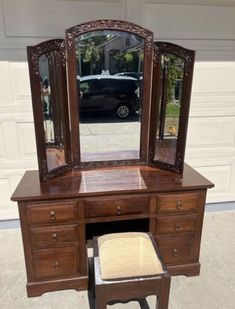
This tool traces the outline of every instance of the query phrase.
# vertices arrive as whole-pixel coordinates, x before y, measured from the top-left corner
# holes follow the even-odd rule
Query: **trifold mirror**
[[[132,165],[154,165],[180,173],[183,171],[183,165],[192,78],[194,57],[194,52],[169,43],[153,43],[153,33],[135,24],[123,21],[109,20],[98,20],[81,24],[66,30],[65,40],[50,40],[32,47],[28,47],[28,58],[30,75],[40,178],[41,182],[73,169],[107,166]]]

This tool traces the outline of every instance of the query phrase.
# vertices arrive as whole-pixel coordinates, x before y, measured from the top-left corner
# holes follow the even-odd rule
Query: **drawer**
[[[157,242],[159,246],[159,249],[164,260],[164,261],[167,265],[172,264],[188,263],[192,262],[194,258],[193,254],[194,244],[194,235],[192,234],[188,234],[190,235],[179,237],[173,237],[175,236],[167,237],[162,236],[160,237],[155,237],[157,238]]]
[[[156,234],[176,233],[185,232],[192,232],[196,230],[197,215],[195,214],[182,214],[184,215],[172,216],[165,216],[157,217],[156,222]]]
[[[174,212],[195,211],[197,208],[199,200],[200,194],[201,193],[184,193],[180,194],[163,194],[158,196],[158,201],[157,203],[158,205],[157,210],[158,208],[158,213],[167,213]]]
[[[61,248],[55,248],[49,249],[33,250],[33,257],[34,273],[35,279],[39,279],[56,277],[60,277],[74,275],[78,272],[77,267],[78,263],[77,262],[77,253],[78,249],[75,247],[65,247]]]
[[[76,220],[77,216],[76,202],[60,202],[58,203],[36,204],[28,205],[27,208],[27,216],[28,222],[33,224],[36,223],[43,223],[64,222]]]
[[[101,217],[111,216],[130,215],[147,214],[149,211],[149,198],[145,197],[139,197],[137,198],[115,199],[116,198],[111,199],[89,200],[86,201],[85,205],[85,213],[86,217],[90,218]]]
[[[38,228],[31,228],[30,230],[31,240],[32,246],[37,247],[43,247],[50,246],[63,243],[65,242],[69,242],[76,241],[78,238],[78,225],[67,225],[63,226],[57,226]]]

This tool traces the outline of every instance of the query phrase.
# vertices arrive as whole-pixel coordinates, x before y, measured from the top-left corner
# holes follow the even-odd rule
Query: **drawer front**
[[[57,277],[61,277],[66,276],[73,275],[77,273],[77,248],[75,247],[62,247],[64,248],[48,249],[34,250],[33,255],[34,273],[35,279],[39,279]]]
[[[184,214],[185,215],[171,216],[162,216],[157,218],[156,221],[156,233],[157,235],[162,234],[171,233],[192,232],[196,230],[197,216],[196,214],[192,214],[188,215]]]
[[[27,206],[27,214],[28,222],[32,224],[37,223],[47,223],[74,221],[77,217],[76,208],[76,203],[74,202],[67,202],[61,203],[63,202],[59,203],[37,204]]]
[[[145,197],[138,197],[140,198],[115,199],[91,200],[87,200],[86,202],[85,211],[86,217],[91,218],[97,217],[116,216],[125,215],[144,214],[149,212],[149,198]]]
[[[171,238],[165,237],[157,237],[157,242],[159,246],[160,251],[165,263],[168,265],[170,264],[171,265],[183,263],[189,263],[193,261],[194,255],[193,257],[194,239],[193,234],[189,236],[177,237],[172,236]]]
[[[30,230],[31,240],[32,246],[37,247],[42,247],[51,246],[59,244],[66,242],[76,241],[78,238],[78,225],[66,225],[64,226],[57,226],[38,228],[31,228]]]
[[[163,194],[158,196],[158,213],[183,212],[186,211],[195,211],[198,205],[199,197],[200,197],[200,193],[183,193],[181,194],[173,194],[163,195]]]

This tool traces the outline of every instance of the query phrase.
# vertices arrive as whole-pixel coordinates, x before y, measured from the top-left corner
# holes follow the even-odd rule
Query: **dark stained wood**
[[[31,228],[30,231],[31,237],[32,247],[48,247],[55,246],[66,243],[67,242],[76,242],[78,233],[78,225],[73,224],[71,225],[56,226],[44,227],[39,227]]]
[[[207,189],[214,185],[186,164],[182,178],[174,173],[147,166],[117,167],[101,168],[94,170],[88,170],[74,171],[59,178],[52,179],[46,183],[40,183],[38,171],[30,171],[25,174],[12,197],[13,201],[18,201],[24,248],[28,282],[27,289],[29,296],[36,296],[48,291],[70,288],[79,289],[86,289],[88,276],[86,240],[90,235],[100,235],[107,232],[138,231],[150,231],[155,237],[159,245],[160,250],[171,274],[198,275],[200,270],[199,255],[206,194]],[[59,254],[64,250],[68,253],[65,259]]]
[[[83,23],[67,29],[65,41],[61,39],[45,41],[35,46],[27,47],[33,106],[40,180],[45,181],[74,168],[94,168],[103,166],[113,166],[144,165],[148,164],[183,174],[184,158],[190,99],[195,52],[174,44],[165,42],[153,42],[153,33],[147,29],[135,24],[126,21],[102,19]],[[141,90],[141,119],[140,148],[139,155],[134,154],[131,159],[131,153],[123,152],[121,157],[117,151],[115,158],[111,160],[94,161],[91,157],[89,162],[81,162],[79,123],[79,91],[77,83],[77,68],[75,40],[77,36],[100,30],[111,30],[132,33],[144,39],[144,61],[143,78]],[[163,129],[163,119],[159,120],[159,105],[162,97],[166,104],[166,81],[162,86],[163,77],[161,67],[161,56],[165,53],[176,55],[185,61],[182,93],[177,147],[173,148],[174,141],[169,144],[156,142],[156,132]],[[65,147],[65,164],[48,171],[43,124],[43,111],[41,102],[40,83],[38,64],[38,58],[42,55],[48,56],[52,93],[53,117],[56,139],[59,143],[59,135],[63,128],[63,138]],[[164,156],[164,162],[158,160],[159,155],[168,150],[168,155]],[[63,125],[59,124],[61,114]],[[68,99],[67,96],[67,82],[68,84]],[[158,148],[158,155],[154,152]],[[165,118],[163,113],[160,118]],[[105,156],[110,157],[109,152]],[[169,162],[165,160],[170,157]]]
[[[68,112],[67,89],[65,59],[65,53],[64,40],[60,39],[56,39],[54,40],[49,40],[41,43],[35,46],[28,46],[27,51],[32,98],[36,142],[39,171],[40,180],[45,181],[56,176],[60,175],[69,170],[71,170],[71,154],[69,122]],[[60,118],[63,123],[64,150],[65,156],[65,164],[62,165],[52,170],[48,170],[45,137],[44,126],[43,122],[44,118],[43,113],[43,106],[41,98],[39,63],[39,57],[45,55],[48,59],[50,72],[53,70],[54,74],[50,78],[57,78],[57,80],[52,80],[51,85],[53,92],[53,97],[51,98],[58,101],[52,104],[62,107],[59,112],[55,113],[53,121],[57,119],[60,114]],[[55,123],[55,130],[59,125],[61,128],[61,123]],[[58,130],[55,134],[59,134]],[[54,71],[57,70],[57,75]]]
[[[179,215],[169,216],[158,216],[156,220],[156,234],[179,233],[184,232],[191,232],[195,231],[196,227],[196,223],[197,215],[195,214],[186,214],[183,216]]]
[[[41,279],[61,277],[65,277],[75,275],[78,271],[78,262],[79,254],[75,251],[79,250],[75,247],[69,246],[71,247],[53,248],[47,249],[33,250],[34,272],[35,279]]]
[[[150,122],[149,145],[149,154],[148,163],[150,164],[167,170],[171,170],[180,174],[183,174],[186,141],[191,93],[193,74],[195,54],[195,51],[184,48],[178,45],[166,42],[154,42],[154,57],[153,64],[152,93],[151,103]],[[168,162],[156,159],[159,150],[158,145],[163,146],[163,150],[159,151],[164,152],[165,145],[161,143],[157,143],[157,137],[160,133],[160,138],[162,138],[163,129],[163,123],[165,120],[166,96],[166,87],[167,77],[164,76],[164,73],[161,67],[161,57],[166,53],[179,57],[184,60],[184,64],[183,85],[181,98],[178,134],[176,152],[173,161],[172,159]],[[161,109],[162,114],[158,113]],[[162,105],[163,109],[159,107]]]
[[[191,263],[189,262],[194,262],[193,248],[194,246],[194,234],[192,233],[187,233],[187,234],[172,236],[173,235],[165,236],[158,236],[156,237],[159,248],[164,260],[167,266],[168,265],[181,264],[186,262]]]
[[[53,281],[49,280],[41,280],[37,282],[31,282],[27,283],[26,287],[27,289],[27,293],[28,297],[34,297],[39,296],[46,292],[62,290],[67,289],[74,289],[78,291],[87,289],[88,283],[88,278],[87,276],[81,277],[83,276],[79,276],[75,277],[69,277],[61,279],[62,278],[55,278]]]
[[[213,184],[189,166],[185,165],[184,172],[181,179],[177,174],[155,168],[144,166],[122,167],[114,167],[90,170],[74,171],[67,174],[59,178],[52,179],[45,183],[39,182],[39,176],[37,171],[27,171],[10,199],[14,201],[46,200],[60,198],[88,197],[89,196],[124,194],[132,193],[136,194],[145,193],[168,192],[206,189],[214,186]]]
[[[136,215],[145,213],[148,214],[149,212],[149,203],[150,199],[147,197],[142,197],[137,198],[132,196],[128,196],[124,199],[118,198],[114,200],[109,198],[110,199],[100,199],[86,200],[85,205],[86,203],[86,208],[85,213],[86,217],[90,218],[117,216],[119,217],[123,215],[132,215],[130,214]]]
[[[187,264],[186,263],[177,265],[167,265],[168,270],[171,276],[184,275],[189,277],[194,276],[198,276],[200,273],[201,264],[198,261],[197,263],[193,263]]]
[[[39,223],[51,223],[71,221],[75,220],[77,216],[76,211],[76,203],[74,202],[68,202],[64,201],[64,202],[51,203],[39,204],[29,204],[27,207],[27,214],[28,222],[32,224]],[[41,207],[36,207],[39,206]]]
[[[149,117],[150,103],[150,94],[151,84],[152,68],[153,44],[153,33],[149,30],[130,22],[117,20],[109,20],[103,19],[83,23],[72,27],[66,30],[65,43],[66,41],[67,64],[68,74],[69,96],[71,123],[71,137],[72,143],[73,165],[79,167],[115,166],[120,165],[133,165],[147,162],[148,152]],[[140,150],[140,160],[131,160],[127,158],[124,160],[117,160],[101,161],[81,162],[80,144],[79,125],[79,109],[80,99],[77,78],[76,42],[75,41],[76,37],[92,31],[99,31],[101,30],[110,30],[127,32],[132,33],[144,39],[144,57],[143,80],[143,84],[141,96],[142,100],[141,109],[141,127]]]
[[[166,195],[162,194],[158,196],[158,213],[171,213],[173,212],[178,213],[188,211],[196,211],[197,209],[198,197],[199,199],[200,194],[204,194],[204,192],[196,192],[198,193],[168,194]]]
[[[173,44],[158,42],[153,54],[153,32],[129,22],[114,20],[99,20],[81,24],[66,30],[65,49],[63,40],[51,40],[28,48],[28,54],[39,167],[39,171],[27,171],[10,199],[18,202],[27,276],[27,288],[28,296],[38,296],[45,292],[66,289],[86,290],[88,286],[88,264],[86,242],[91,235],[99,235],[105,232],[140,231],[151,232],[158,243],[163,259],[172,275],[198,275],[200,271],[199,257],[206,193],[207,189],[213,187],[212,183],[184,163],[184,156],[194,56],[194,52],[182,48]],[[125,152],[120,160],[97,162],[91,158],[89,162],[81,162],[79,135],[79,115],[78,111],[79,99],[77,85],[77,66],[75,52],[75,39],[78,35],[105,29],[119,31],[126,31],[144,38],[144,75],[142,91],[140,155],[131,157]],[[176,164],[156,163],[155,157],[156,141],[156,133],[159,127],[159,103],[163,89],[160,58],[163,52],[173,53],[185,59],[185,71],[176,156]],[[61,109],[53,102],[55,120],[60,119],[60,113],[64,114],[64,137],[66,165],[50,171],[47,167],[38,63],[38,58],[45,54],[57,63],[57,68],[50,66],[50,74],[55,79],[51,81],[51,86],[54,90],[52,99],[61,106]],[[140,289],[144,297],[158,288],[164,289],[164,294],[160,290],[159,308],[167,308],[170,279],[168,274],[161,278],[161,282],[149,280],[139,281],[138,285],[122,285],[122,290],[115,284],[109,284],[110,300],[120,296],[125,302],[130,296],[138,298]],[[99,296],[96,302],[105,307],[106,286],[98,285],[97,289]],[[175,141],[171,140],[161,148],[166,156],[170,156]],[[58,122],[55,126],[56,135],[60,135],[61,127]],[[67,102],[67,83],[68,81],[69,112]],[[67,58],[67,76],[66,73],[65,58]],[[152,93],[150,93],[152,80]]]
[[[58,203],[52,202],[32,203],[19,203],[19,210],[27,274],[27,292],[29,297],[38,296],[45,292],[56,290],[72,288],[78,290],[82,290],[86,289],[88,281],[87,266],[87,259],[85,235],[84,212],[83,203],[78,201],[73,202],[66,200],[60,201],[59,199]]]

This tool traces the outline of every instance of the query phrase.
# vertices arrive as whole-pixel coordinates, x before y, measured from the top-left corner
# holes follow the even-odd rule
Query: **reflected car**
[[[116,73],[115,76],[124,76],[136,78],[138,80],[142,80],[143,78],[143,72],[122,72],[120,73]]]
[[[123,119],[128,118],[132,114],[139,112],[140,108],[139,92],[139,88],[138,84],[137,79],[130,77],[111,75],[91,75],[82,77],[78,79],[80,82],[80,112],[90,112],[109,111],[113,111],[117,117]]]

